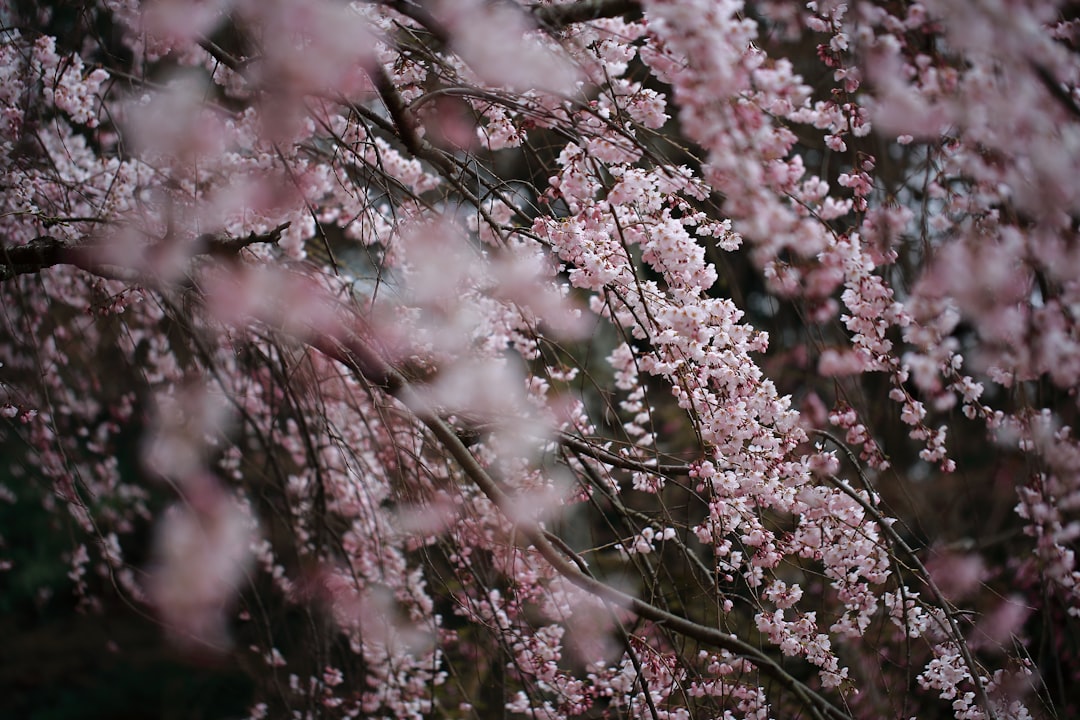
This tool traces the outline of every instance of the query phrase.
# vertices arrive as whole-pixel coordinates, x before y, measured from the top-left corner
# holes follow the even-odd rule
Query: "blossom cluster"
[[[623,0],[416,2],[101,0],[83,6],[0,2],[0,455],[0,509],[63,530],[62,572],[39,573],[6,537],[0,539],[0,574],[64,578],[85,612],[122,604],[143,608],[181,653],[230,653],[255,668],[249,717],[609,717],[1027,718],[1074,712],[1075,626],[1056,641],[1032,639],[1035,628],[1080,617],[1080,445],[1075,430],[1080,372],[1080,182],[1080,29],[1053,3]]]

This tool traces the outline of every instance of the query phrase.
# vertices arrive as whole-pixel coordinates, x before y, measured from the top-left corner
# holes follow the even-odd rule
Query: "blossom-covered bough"
[[[862,3],[710,0],[382,0],[86,0],[80,3],[34,3],[0,2],[0,324],[1,506],[62,537],[66,578],[36,592],[38,606],[59,590],[91,614],[118,603],[151,617],[186,656],[235,656],[251,678],[250,717],[1004,718],[1064,717],[1076,711],[1080,609],[1080,445],[1074,435],[1080,379],[1080,56],[1080,21],[1066,4],[947,0]],[[1,526],[2,583],[24,588],[43,561]]]

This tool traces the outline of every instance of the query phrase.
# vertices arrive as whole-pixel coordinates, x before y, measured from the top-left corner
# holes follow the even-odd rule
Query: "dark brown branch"
[[[267,244],[279,242],[283,233],[292,224],[288,222],[280,224],[266,233],[258,234],[251,232],[247,237],[227,238],[221,238],[211,235],[202,235],[199,239],[199,248],[196,253],[222,257],[234,256],[243,249],[254,244]]]
[[[1071,93],[1067,91],[1048,68],[1032,60],[1031,68],[1046,90],[1075,118],[1080,118],[1080,105]]]
[[[94,242],[75,244],[47,234],[36,238],[25,245],[6,248],[0,246],[0,282],[25,274],[33,274],[57,265],[72,265],[96,274],[115,277],[116,273],[109,270],[110,265],[101,263],[99,259],[105,249],[104,245]],[[278,242],[289,223],[283,223],[270,231],[260,234],[252,233],[245,237],[235,238],[222,238],[211,235],[204,235],[199,237],[193,250],[192,255],[207,255],[221,257],[233,257],[242,249],[253,244]]]
[[[691,465],[673,464],[650,464],[646,461],[624,457],[608,451],[584,439],[568,433],[559,433],[558,439],[561,444],[575,451],[593,458],[607,465],[633,471],[648,473],[665,477],[688,476],[691,470]]]
[[[35,273],[45,268],[60,264],[73,264],[81,267],[85,265],[86,260],[84,248],[80,246],[72,246],[59,239],[46,235],[37,237],[25,245],[2,250],[2,263],[0,263],[0,281],[7,280],[17,275]]]
[[[445,28],[423,7],[407,0],[390,0],[384,4],[402,15],[412,20],[429,32],[443,46],[449,44],[450,38]]]
[[[242,72],[246,63],[235,57],[210,40],[204,39],[199,41],[199,45],[207,52],[218,62],[237,73]]]
[[[640,14],[642,8],[637,0],[580,0],[576,2],[560,5],[535,5],[526,9],[536,24],[549,31],[555,31],[574,24],[599,19]],[[445,28],[428,10],[419,4],[408,0],[383,0],[383,4],[415,22],[429,32],[443,45],[449,44],[452,38]]]
[[[415,156],[421,156],[424,152],[422,141],[417,131],[415,119],[411,114],[384,68],[377,62],[369,72],[375,88],[383,102],[397,131],[397,135],[406,148]]]
[[[640,3],[636,0],[581,0],[577,2],[560,5],[534,6],[531,10],[531,14],[540,25],[548,29],[559,29],[573,24],[597,19],[617,17],[641,12]]]

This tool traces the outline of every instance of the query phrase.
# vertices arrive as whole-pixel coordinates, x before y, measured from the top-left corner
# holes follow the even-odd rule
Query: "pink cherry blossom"
[[[0,3],[0,449],[0,568],[13,591],[13,627],[77,609],[110,619],[150,617],[189,658],[237,666],[251,679],[250,717],[770,718],[1046,718],[1074,715],[1075,617],[1080,614],[1080,448],[1075,431],[1080,370],[1080,182],[1080,31],[1055,3],[702,0],[379,1],[95,0],[73,11],[59,3]],[[129,653],[121,631],[107,649]]]

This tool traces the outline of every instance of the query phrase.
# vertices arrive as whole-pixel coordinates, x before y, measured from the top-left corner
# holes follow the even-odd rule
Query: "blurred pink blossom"
[[[254,538],[254,521],[213,477],[199,474],[185,479],[181,486],[182,500],[168,509],[158,522],[155,543],[155,562],[149,571],[148,594],[170,636],[180,645],[197,649],[210,648],[223,651],[229,644],[228,621],[236,595],[246,583],[246,576],[251,563],[251,544]]]

